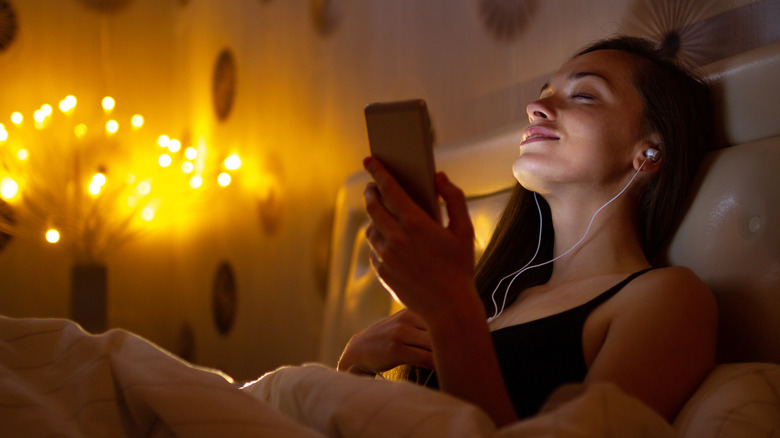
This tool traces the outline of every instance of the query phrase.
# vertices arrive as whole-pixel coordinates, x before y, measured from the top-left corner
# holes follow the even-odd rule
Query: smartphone
[[[411,198],[427,212],[434,219],[441,222],[441,213],[434,182],[435,166],[432,147],[432,133],[429,115],[425,101],[421,99],[403,101],[371,103],[366,106],[364,111],[371,155],[377,159],[389,170]]]

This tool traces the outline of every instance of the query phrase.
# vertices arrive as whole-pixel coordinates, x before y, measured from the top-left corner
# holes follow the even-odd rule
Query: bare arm
[[[445,227],[433,220],[416,206],[379,162],[368,158],[364,164],[376,182],[367,187],[365,194],[366,210],[372,222],[365,233],[371,247],[371,262],[380,279],[407,307],[423,319],[430,333],[435,366],[441,389],[475,404],[485,410],[499,426],[517,420],[504,384],[489,332],[482,304],[477,294],[473,279],[474,259],[474,233],[462,191],[450,183],[442,173],[437,175],[437,190],[447,204],[449,224]]]
[[[621,293],[619,307],[611,321],[606,337],[588,372],[586,383],[605,381],[616,383],[624,390],[640,399],[670,421],[674,419],[678,411],[714,365],[717,318],[716,304],[710,290],[687,268],[667,268],[650,272],[632,282],[630,293]]]

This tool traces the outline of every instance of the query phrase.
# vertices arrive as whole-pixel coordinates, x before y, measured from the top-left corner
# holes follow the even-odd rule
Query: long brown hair
[[[640,195],[637,203],[641,244],[646,258],[653,262],[668,242],[682,217],[689,200],[689,192],[706,149],[711,145],[714,122],[708,84],[648,41],[636,37],[616,36],[592,44],[579,51],[574,57],[600,50],[619,50],[633,55],[634,62],[633,81],[644,102],[643,122],[646,133],[657,133],[661,140],[659,147],[663,158],[661,169],[653,175]],[[539,217],[533,193],[516,184],[487,246],[476,267],[476,286],[488,316],[495,312],[492,295],[500,281],[509,274],[523,267],[533,257],[539,237]],[[505,300],[508,307],[524,289],[547,282],[552,274],[552,264],[526,271],[513,282]],[[541,210],[543,232],[536,262],[549,260],[553,257],[554,234],[549,206],[541,196],[537,196]],[[401,374],[422,383],[429,373],[415,367],[403,367]],[[507,282],[503,282],[499,289],[497,306],[501,307]]]
[[[659,147],[663,158],[661,169],[653,175],[638,199],[638,212],[640,236],[643,251],[648,260],[655,260],[674,232],[689,202],[689,192],[706,148],[711,145],[714,122],[708,84],[648,41],[636,37],[616,36],[592,44],[579,51],[574,57],[600,50],[618,50],[631,54],[635,61],[633,81],[644,102],[643,123],[647,133],[657,133],[661,140]],[[504,276],[519,269],[529,261],[535,249],[539,231],[538,216],[532,194],[517,183],[476,270],[476,285],[489,316],[495,311],[491,296],[496,286]],[[507,306],[526,288],[545,283],[551,275],[552,264],[526,271],[514,282],[507,298]],[[536,261],[544,261],[552,259],[554,238],[549,209],[539,195],[544,221],[541,249]]]

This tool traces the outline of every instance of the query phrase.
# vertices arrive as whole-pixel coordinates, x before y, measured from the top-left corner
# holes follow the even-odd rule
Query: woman
[[[688,269],[677,267],[651,268],[651,263],[670,236],[683,211],[688,192],[713,128],[707,87],[643,40],[618,36],[589,46],[567,62],[543,88],[539,99],[527,106],[529,121],[513,171],[519,183],[475,272],[473,260],[473,232],[462,191],[438,173],[435,186],[447,207],[449,222],[446,228],[431,220],[412,202],[378,161],[369,158],[363,163],[374,179],[364,193],[371,224],[366,233],[371,249],[371,262],[380,278],[407,308],[355,336],[346,347],[339,364],[339,370],[370,369],[383,372],[401,364],[434,371],[440,389],[483,407],[499,426],[536,413],[552,389],[566,382],[613,382],[671,421],[714,364],[717,318],[716,303],[706,286]]]

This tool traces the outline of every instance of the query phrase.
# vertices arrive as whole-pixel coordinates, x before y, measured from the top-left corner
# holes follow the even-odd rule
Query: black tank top
[[[508,392],[514,406],[518,418],[523,418],[536,414],[549,395],[559,386],[566,383],[582,383],[588,370],[583,353],[582,337],[584,324],[588,316],[594,309],[617,293],[627,284],[635,278],[651,269],[646,269],[634,273],[602,294],[583,304],[563,312],[532,321],[495,330],[491,333],[494,346]],[[427,384],[432,387],[438,387],[435,374]]]

